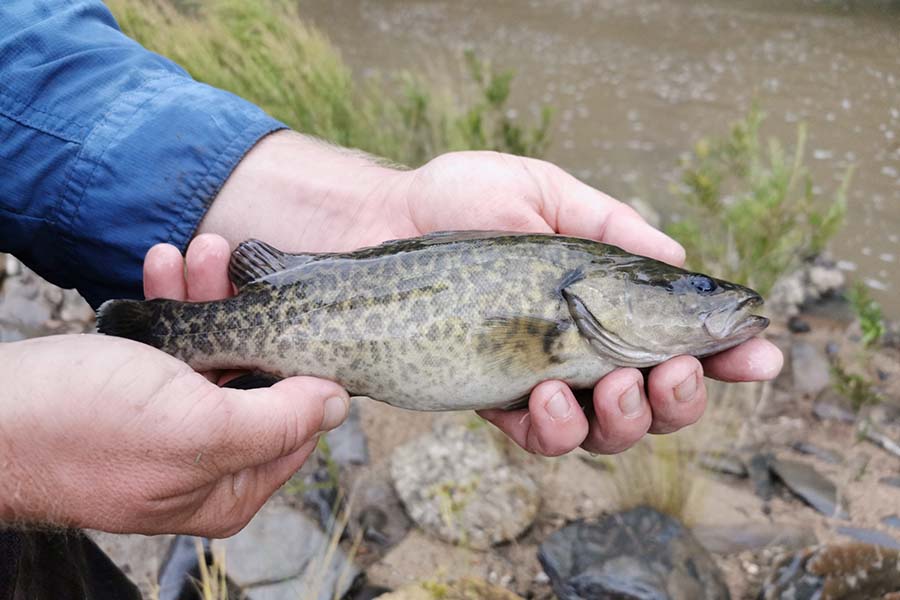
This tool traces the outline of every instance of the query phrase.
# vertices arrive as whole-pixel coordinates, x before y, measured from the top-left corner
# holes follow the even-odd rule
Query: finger
[[[703,360],[704,370],[708,376],[727,382],[764,381],[774,379],[782,369],[784,359],[781,350],[769,341],[761,338],[753,338],[738,346]]]
[[[168,244],[157,244],[150,248],[145,257],[143,267],[143,281],[144,295],[146,299],[163,298],[182,300],[186,299],[186,291],[184,273],[184,260],[180,252],[175,246]]]
[[[651,370],[647,383],[648,394],[653,416],[649,432],[654,433],[671,433],[696,422],[702,415],[706,405],[707,395],[703,380],[703,370],[699,360],[690,356],[679,356],[663,363]]]
[[[589,433],[582,447],[590,452],[602,454],[614,454],[625,450],[641,439],[647,432],[651,424],[652,414],[644,391],[642,374],[636,369],[619,369],[604,377],[594,388],[593,403],[596,418],[591,420]]]
[[[577,448],[585,439],[588,429],[587,418],[568,387],[564,383],[557,381],[549,381],[539,384],[530,395],[528,410],[508,411],[499,410],[481,411],[479,414],[496,426],[523,448],[529,451],[546,456],[558,456]]]
[[[550,179],[542,188],[547,191],[543,210],[545,219],[560,233],[597,240],[618,246],[629,252],[654,258],[678,266],[683,265],[685,258],[685,250],[679,243],[650,225],[631,207],[583,183],[563,170],[548,163],[544,163],[546,176]]]
[[[245,390],[221,389],[224,396],[221,407],[210,416],[213,422],[217,416],[219,422],[212,425],[217,433],[213,445],[214,459],[220,471],[235,472],[243,468],[264,464],[296,452],[317,433],[335,428],[345,420],[349,410],[349,397],[346,391],[334,382],[310,377],[294,377],[283,380],[268,388]]]
[[[190,301],[199,302],[221,299],[232,295],[231,284],[228,277],[228,264],[230,256],[230,249],[228,243],[223,237],[213,234],[201,234],[194,239],[189,246],[186,254],[187,272],[187,297]]]

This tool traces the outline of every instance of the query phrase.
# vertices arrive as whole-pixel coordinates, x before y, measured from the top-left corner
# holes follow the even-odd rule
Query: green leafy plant
[[[252,102],[296,130],[319,137],[342,146],[363,150],[404,165],[418,166],[438,154],[449,150],[486,149],[538,156],[546,150],[552,111],[545,109],[534,127],[523,125],[510,116],[507,104],[513,80],[512,71],[493,73],[489,65],[468,52],[465,57],[470,80],[464,90],[451,91],[410,72],[378,74],[363,79],[357,78],[322,32],[304,23],[294,3],[279,0],[111,0],[107,2],[125,33],[150,49],[174,60],[198,80],[232,92]]]
[[[849,399],[854,410],[858,412],[863,406],[879,404],[882,400],[881,396],[874,390],[874,385],[870,379],[862,375],[849,372],[840,361],[836,360],[831,367],[832,385],[837,392]]]
[[[877,345],[885,333],[886,329],[881,307],[871,296],[866,285],[858,281],[849,291],[848,298],[860,322],[862,333],[862,341],[865,348],[869,349]]]
[[[702,139],[696,144],[693,154],[684,161],[681,187],[676,190],[686,209],[685,214],[669,227],[669,232],[685,246],[690,267],[750,286],[765,295],[781,275],[822,251],[827,243],[840,230],[846,210],[846,197],[851,174],[848,170],[830,202],[818,202],[813,192],[814,186],[804,163],[806,132],[804,125],[799,127],[793,154],[789,153],[777,139],[770,139],[765,146],[760,139],[760,129],[765,115],[755,107],[746,118],[734,124],[728,136],[712,140]]]

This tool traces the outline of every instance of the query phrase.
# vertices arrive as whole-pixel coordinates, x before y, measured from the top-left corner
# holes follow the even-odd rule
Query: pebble
[[[834,451],[808,442],[798,441],[791,445],[792,449],[799,453],[813,456],[825,462],[832,464],[841,464],[844,458],[838,453]]]
[[[821,392],[829,386],[831,379],[830,365],[826,356],[818,347],[808,342],[798,341],[793,344],[791,354],[791,360],[794,389],[798,392],[815,396]]]
[[[807,333],[812,330],[809,322],[796,315],[789,318],[788,325],[788,329],[793,333]]]
[[[701,452],[698,458],[698,464],[705,469],[738,477],[747,477],[748,473],[747,468],[739,456],[733,453],[727,452]]]
[[[771,462],[770,467],[772,471],[785,485],[788,489],[815,509],[829,517],[834,517],[846,520],[850,518],[844,507],[846,502],[839,497],[835,484],[822,475],[814,468],[804,463],[776,458]]]
[[[897,514],[893,514],[885,517],[881,519],[881,523],[890,527],[896,528],[900,529],[900,518]]]

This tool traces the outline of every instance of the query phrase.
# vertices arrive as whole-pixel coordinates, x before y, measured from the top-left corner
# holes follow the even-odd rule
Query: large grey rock
[[[577,521],[552,534],[540,547],[538,557],[559,600],[594,600],[604,598],[624,600],[722,600],[731,598],[722,575],[709,553],[679,522],[650,508],[641,507],[625,512],[608,516],[596,522]]]
[[[436,425],[435,431],[413,440],[397,448],[392,455],[390,471],[395,488],[411,518],[426,531],[452,543],[460,543],[476,549],[486,549],[492,545],[514,539],[530,526],[537,513],[539,498],[537,485],[524,471],[509,464],[486,429],[445,423]]]
[[[801,393],[816,395],[823,391],[830,383],[831,376],[830,371],[830,365],[824,352],[814,345],[808,342],[798,341],[792,346],[791,357],[792,372],[794,389]]]
[[[777,561],[764,583],[759,596],[760,600],[873,600],[886,597],[888,593],[900,591],[900,561],[898,551],[859,543],[848,543],[809,548],[796,553],[785,555]]]
[[[236,583],[246,589],[251,598],[259,600],[289,599],[330,600],[335,596],[341,597],[351,586],[361,571],[346,557],[339,547],[330,552],[330,540],[317,525],[298,511],[270,501],[240,533],[223,541],[215,541],[213,545],[224,543],[228,576]]]
[[[839,497],[836,486],[812,467],[804,463],[776,458],[771,462],[770,467],[773,473],[785,484],[788,489],[811,506],[827,516],[843,519],[849,518],[844,506],[846,503]]]

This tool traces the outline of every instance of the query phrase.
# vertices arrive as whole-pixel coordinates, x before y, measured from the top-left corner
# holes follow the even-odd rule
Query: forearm
[[[361,230],[375,222],[400,194],[410,172],[390,167],[363,153],[336,147],[320,140],[286,130],[268,135],[242,160],[221,190],[198,228],[197,233],[215,233],[223,236],[233,245],[249,238],[259,238],[287,251],[315,250],[320,251],[345,250],[359,245]]]

